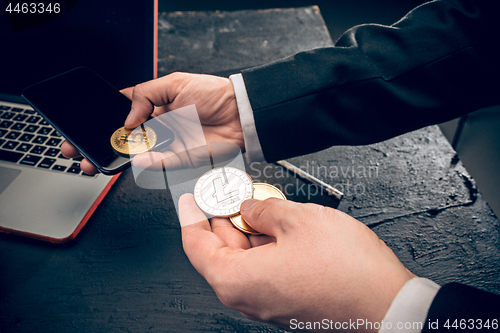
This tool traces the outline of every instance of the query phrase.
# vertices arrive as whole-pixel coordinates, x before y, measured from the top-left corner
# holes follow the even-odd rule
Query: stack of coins
[[[141,126],[133,130],[122,127],[114,132],[110,139],[112,148],[114,152],[121,156],[126,157],[134,156],[134,155],[146,152],[152,149],[155,145],[157,140],[157,136],[154,130],[147,126],[141,125]]]
[[[270,198],[277,198],[281,199],[286,200],[286,197],[281,190],[274,186],[266,183],[254,183],[253,186],[254,190],[253,199],[264,200]],[[230,221],[231,221],[234,227],[247,234],[255,235],[259,235],[260,233],[253,229],[243,218],[240,214],[230,217]]]
[[[279,189],[272,185],[264,183],[253,183],[251,177],[243,171],[230,167],[214,168],[202,175],[197,182],[194,189],[194,194],[195,200],[200,209],[210,216],[217,217],[228,217],[235,228],[247,234],[256,235],[261,234],[255,230],[244,220],[240,214],[240,207],[244,200],[251,199],[263,200],[273,197],[286,200],[285,196]]]

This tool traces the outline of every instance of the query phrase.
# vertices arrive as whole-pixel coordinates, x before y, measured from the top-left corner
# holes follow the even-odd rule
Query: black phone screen
[[[116,164],[117,156],[111,148],[110,139],[113,133],[119,128],[123,126],[125,118],[130,110],[131,101],[110,84],[88,68],[80,67],[29,87],[23,91],[23,97],[43,116],[69,141],[79,149],[101,172],[111,166],[113,170],[123,169],[123,164],[129,159],[124,159],[123,163]]]

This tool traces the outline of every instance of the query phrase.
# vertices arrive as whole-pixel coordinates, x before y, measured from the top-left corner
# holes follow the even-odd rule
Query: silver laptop
[[[57,243],[64,242],[74,238],[85,224],[118,176],[112,177],[102,175],[88,176],[80,172],[80,159],[66,159],[60,154],[61,136],[30,107],[20,96],[23,88],[78,66],[85,66],[91,68],[119,89],[134,85],[156,77],[156,47],[157,5],[156,0],[129,2],[117,0],[68,0],[62,1],[58,14],[53,11],[24,17],[22,12],[1,11],[0,16],[0,39],[2,43],[0,64],[0,231],[23,235]],[[71,117],[71,105],[68,105],[68,117]],[[116,115],[125,119],[126,115]]]

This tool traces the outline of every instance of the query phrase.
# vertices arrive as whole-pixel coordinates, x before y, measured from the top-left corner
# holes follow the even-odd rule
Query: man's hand
[[[191,194],[186,194],[179,199],[179,210],[184,250],[193,265],[206,279],[224,304],[241,312],[245,317],[290,329],[290,319],[305,322],[321,321],[325,319],[342,322],[361,319],[380,323],[397,293],[413,275],[405,268],[391,250],[365,225],[340,211],[313,204],[303,204],[276,199],[268,199],[264,201],[248,200],[241,205],[241,214],[254,229],[269,236],[245,236],[232,226],[227,218],[212,218],[210,224],[197,206]]]
[[[120,91],[133,101],[131,110],[125,122],[127,128],[135,128],[145,121],[150,115],[155,116],[193,104],[196,106],[206,142],[227,142],[244,149],[243,135],[233,87],[230,79],[214,76],[183,73],[174,73],[161,78],[143,83]],[[64,142],[61,148],[63,155],[70,158],[79,156],[78,152],[70,143]],[[81,169],[88,174],[96,174],[98,170],[85,158],[81,163]],[[178,143],[174,142],[173,147],[182,150]],[[174,150],[171,154],[177,154]]]

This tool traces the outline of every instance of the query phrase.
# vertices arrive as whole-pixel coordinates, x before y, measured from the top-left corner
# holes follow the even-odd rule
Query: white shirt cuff
[[[234,89],[242,127],[246,152],[245,157],[248,163],[255,162],[265,161],[260,142],[257,134],[253,112],[248,96],[242,74],[234,74],[229,77],[232,82]]]
[[[440,287],[439,285],[428,279],[415,277],[406,283],[397,294],[383,320],[383,324],[377,333],[399,332],[412,333],[420,333],[426,323],[425,322],[429,309]]]

